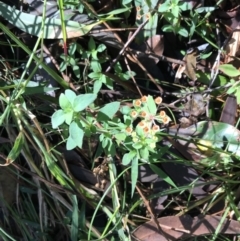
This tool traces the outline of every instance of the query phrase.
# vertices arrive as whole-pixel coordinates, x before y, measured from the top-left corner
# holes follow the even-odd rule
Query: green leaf
[[[76,42],[74,42],[70,44],[68,50],[69,55],[74,55],[75,52],[77,48],[77,46]]]
[[[150,168],[160,177],[165,181],[171,185],[172,186],[176,188],[177,188],[177,187],[170,177],[168,176],[167,175],[167,174],[158,167],[156,165],[152,164],[150,164]]]
[[[69,136],[67,140],[66,148],[67,150],[71,150],[75,148],[77,145],[73,139]]]
[[[125,142],[125,140],[127,136],[125,133],[121,132],[122,133],[118,133],[114,135],[116,140],[116,142],[119,146],[124,140]]]
[[[96,95],[100,90],[102,86],[102,81],[100,80],[95,80],[94,82],[93,91]]]
[[[128,115],[130,113],[131,109],[129,106],[123,106],[120,108],[120,112],[124,115]]]
[[[91,36],[90,39],[88,43],[88,47],[90,51],[92,51],[96,49],[96,45],[94,40]]]
[[[172,32],[173,31],[173,27],[170,25],[165,25],[162,27],[162,31],[167,32]]]
[[[238,87],[235,95],[237,100],[237,103],[239,106],[240,102],[240,87]]]
[[[64,123],[65,119],[65,114],[63,110],[58,110],[52,115],[51,120],[53,130],[54,129],[58,127],[59,126]]]
[[[204,140],[211,144],[211,146],[207,145],[211,148],[217,147],[218,149],[227,147],[229,152],[235,154],[240,157],[240,131],[232,125],[224,123],[213,121],[201,121],[196,124],[184,129],[185,133],[183,137],[187,139],[191,138],[191,133],[194,133],[194,138],[196,138],[196,141],[200,140]],[[189,134],[188,132],[189,129]]]
[[[79,214],[78,203],[78,197],[77,199],[76,195],[72,195],[71,200],[72,198],[72,215],[71,232],[71,239],[72,241],[76,241],[78,240],[78,236],[79,220],[79,216],[80,212]]]
[[[177,32],[178,34],[184,37],[188,37],[189,33],[188,32],[185,28],[181,27],[180,27]]]
[[[106,14],[100,14],[97,16],[101,16],[99,17],[106,15],[115,15],[123,13],[129,10],[129,8],[120,8],[109,12]]]
[[[143,147],[142,143],[138,142],[139,143],[133,143],[132,147],[135,149],[141,149]]]
[[[74,112],[73,111],[69,111],[66,113],[65,111],[65,120],[66,124],[70,125],[70,124],[72,121]]]
[[[195,11],[198,13],[204,13],[204,12],[208,13],[213,11],[216,10],[216,7],[198,7],[200,8],[196,8]]]
[[[108,147],[107,145],[107,150],[106,154],[111,156],[115,156],[116,154],[116,149],[114,144],[112,140],[110,139],[109,138]]]
[[[148,160],[149,158],[149,151],[147,147],[143,147],[145,148],[140,149],[139,154],[140,152],[140,157],[145,160]]]
[[[81,74],[80,76],[80,70],[78,65],[74,65],[72,68],[74,73],[77,78],[80,78]]]
[[[63,37],[61,19],[49,18],[43,18],[43,17],[30,14],[22,12],[0,1],[0,15],[6,20],[10,23],[28,34],[47,39],[62,39]],[[86,34],[95,26],[102,22],[93,23],[88,25],[81,24],[75,21],[68,20],[65,24],[67,36],[69,38],[73,38],[82,36]],[[42,23],[44,20],[44,30],[42,35]]]
[[[202,59],[206,59],[211,56],[213,52],[209,52],[209,53],[204,54],[206,53],[202,54],[200,54],[200,58]]]
[[[169,11],[170,7],[171,6],[169,1],[165,1],[163,4],[162,3],[158,9],[158,12],[161,12],[159,13]]]
[[[95,59],[92,59],[94,60],[90,62],[91,69],[96,73],[97,73],[99,74],[99,77],[102,70],[102,69],[101,65],[99,61]]]
[[[78,96],[77,96],[74,101],[73,107],[75,112],[78,112],[83,110],[92,103],[94,102],[94,101],[97,97],[97,95],[95,94],[83,94]]]
[[[105,137],[102,141],[102,147],[105,148],[107,147],[109,140],[109,138]]]
[[[65,96],[62,92],[59,98],[59,104],[62,109],[66,112],[69,112],[67,111],[72,109],[72,105],[71,103],[66,96],[66,94]]]
[[[73,106],[74,99],[76,98],[76,96],[75,92],[71,91],[73,90],[68,89],[65,91],[65,95],[66,97]]]
[[[89,74],[88,75],[89,78],[98,80],[101,74],[100,72],[93,72]]]
[[[179,15],[179,10],[180,10],[178,6],[174,6],[176,7],[172,8],[172,14],[175,15],[173,16],[177,18]]]
[[[227,90],[227,94],[231,94],[235,93],[237,88],[234,86],[232,87],[231,87]]]
[[[147,103],[146,103],[148,110],[149,113],[153,115],[155,115],[157,111],[156,103],[155,102],[152,96],[149,95],[147,99]]]
[[[193,7],[192,2],[190,2],[182,1],[178,3],[179,8],[183,11],[187,11],[192,9]]]
[[[19,132],[19,133],[14,143],[14,145],[10,152],[9,153],[6,160],[7,163],[5,164],[9,164],[13,162],[18,157],[21,152],[23,148],[24,142],[24,136],[22,132]]]
[[[209,73],[203,73],[202,71],[198,71],[197,74],[198,80],[202,83],[207,85],[211,82],[210,81],[211,78]],[[216,78],[216,79],[213,84],[213,86],[222,86],[226,85],[229,81],[229,79],[225,76],[219,74]]]
[[[236,77],[240,75],[240,71],[236,69],[233,65],[229,64],[224,64],[222,65],[221,65],[218,67],[219,69],[220,70],[227,75],[231,77]]]
[[[133,198],[133,196],[135,189],[138,177],[138,159],[137,155],[132,159],[131,172],[131,182],[132,184],[131,195]]]
[[[126,5],[132,2],[132,0],[122,0],[122,4],[125,5]]]
[[[129,165],[129,164],[133,159],[136,155],[136,151],[130,151],[129,153],[125,153],[122,159],[122,164],[125,166]]]
[[[69,136],[71,140],[71,141],[75,142],[76,146],[79,146],[77,147],[82,148],[82,145],[84,133],[82,129],[78,126],[76,122],[72,122],[69,127]]]
[[[101,115],[103,114],[109,118],[110,119],[112,119],[115,114],[116,114],[119,109],[120,105],[120,102],[113,102],[106,104],[104,107],[99,110],[98,116],[97,118],[101,120]]]
[[[106,48],[107,47],[103,44],[100,44],[97,48],[97,52],[103,52]]]

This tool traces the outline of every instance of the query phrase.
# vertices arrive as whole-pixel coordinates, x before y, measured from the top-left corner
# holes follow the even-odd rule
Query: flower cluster
[[[144,96],[140,99],[138,99],[133,101],[133,105],[134,109],[131,112],[131,117],[135,119],[138,117],[140,117],[144,121],[151,124],[151,126],[153,125],[156,130],[156,125],[154,121],[156,120],[157,121],[160,123],[164,124],[168,124],[170,120],[170,118],[166,115],[165,111],[161,110],[158,114],[156,105],[158,105],[159,106],[162,102],[162,98],[160,97],[155,98],[153,103],[153,98],[150,96]]]
[[[152,96],[143,96],[142,98],[133,101],[133,107],[129,113],[130,119],[131,117],[132,122],[139,119],[139,121],[136,126],[135,130],[133,130],[132,124],[125,129],[125,132],[129,135],[131,135],[134,143],[142,143],[142,147],[148,145],[150,149],[154,149],[158,140],[157,133],[160,132],[160,128],[159,123],[164,125],[168,124],[170,120],[169,116],[162,110],[158,113],[158,107],[162,102],[162,98],[157,96],[154,100]]]

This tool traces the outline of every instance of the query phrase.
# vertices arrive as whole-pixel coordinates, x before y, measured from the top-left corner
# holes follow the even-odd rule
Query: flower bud
[[[136,107],[140,107],[142,102],[140,101],[142,100],[138,99],[134,101],[133,105]]]
[[[156,99],[154,100],[156,104],[160,105],[162,102],[162,98],[160,97],[156,97],[158,98],[154,98]]]

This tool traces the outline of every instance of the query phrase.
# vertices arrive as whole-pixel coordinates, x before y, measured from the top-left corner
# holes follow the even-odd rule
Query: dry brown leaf
[[[197,49],[192,49],[194,50],[188,53],[187,53],[183,59],[186,63],[186,65],[184,66],[180,65],[176,73],[175,78],[177,79],[181,79],[183,73],[184,73],[193,81],[197,80],[196,79],[196,73],[197,53]]]
[[[146,43],[148,50],[148,51],[152,52],[157,55],[160,56],[163,54],[164,48],[164,39],[163,35],[156,35],[148,39]],[[156,63],[160,60],[158,58]]]
[[[140,45],[139,49],[140,51],[145,53],[147,54],[152,53],[156,55],[160,56],[163,54],[164,48],[164,37],[161,35],[156,35],[151,37],[145,42]],[[159,58],[144,56],[145,57],[141,57],[141,61],[143,61],[144,65],[148,64],[150,61],[150,64],[156,64],[159,62]]]
[[[233,57],[236,56],[237,52],[239,51],[240,41],[240,31],[234,31],[232,35],[231,39],[227,45],[226,48],[226,53],[227,55],[224,62],[227,63],[228,63],[233,60]],[[236,30],[239,30],[240,28],[239,24],[236,28]]]
[[[177,216],[167,216],[169,217],[164,217],[157,219],[162,229],[161,234],[158,230],[156,224],[152,221],[146,223],[138,227],[133,233],[133,241],[172,241],[177,240],[181,238],[186,238],[196,236],[214,234],[220,222],[222,217],[216,216],[206,216],[202,218],[197,217],[193,218],[189,216],[175,217]],[[240,224],[238,221],[230,220],[225,219],[221,225],[219,233],[222,234],[239,234],[240,230]]]
[[[221,116],[219,121],[222,122],[227,123],[231,125],[234,125],[236,121],[237,108],[237,104],[236,97],[234,96],[228,96],[226,100],[222,111]]]

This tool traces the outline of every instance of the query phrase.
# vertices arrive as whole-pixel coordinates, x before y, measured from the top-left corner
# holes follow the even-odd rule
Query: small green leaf
[[[99,61],[95,59],[96,60],[91,61],[90,64],[91,68],[94,72],[99,74],[100,77],[100,74],[102,70],[102,69],[101,65]]]
[[[62,109],[66,112],[70,109],[71,111],[72,107],[71,102],[69,101],[65,94],[61,93],[60,97],[59,98],[59,104]]]
[[[139,153],[140,153],[141,158],[145,160],[148,160],[149,156],[149,151],[147,147],[143,147],[145,148],[140,149]]]
[[[89,78],[98,80],[100,76],[100,72],[93,72],[89,74],[88,75]]]
[[[231,77],[236,77],[240,75],[240,71],[236,69],[233,65],[229,64],[224,64],[222,65],[221,65],[218,67],[219,69],[220,70],[227,75]]]
[[[97,52],[103,52],[106,48],[107,47],[103,44],[100,44],[97,49]]]
[[[78,199],[76,195],[72,195],[71,200],[72,198],[72,215],[71,232],[71,239],[72,241],[76,241],[78,240],[78,236],[79,230],[78,231],[79,225],[79,215],[80,213],[78,207]]]
[[[133,198],[133,196],[135,189],[138,177],[138,159],[137,155],[132,159],[131,172],[131,176],[132,188],[131,195]]]
[[[176,7],[172,8],[172,14],[175,15],[173,16],[177,18],[179,15],[179,7],[178,6],[174,6]]]
[[[196,8],[195,11],[198,13],[204,13],[204,12],[208,13],[213,11],[216,10],[216,7],[198,7],[200,8]]]
[[[80,76],[80,70],[78,65],[74,65],[72,68],[74,73],[77,78],[80,78],[81,74]]]
[[[103,114],[109,118],[110,119],[112,119],[115,114],[116,114],[119,109],[120,105],[120,102],[113,102],[106,104],[104,107],[99,110],[98,117],[96,117],[101,119],[101,114]]]
[[[66,124],[70,125],[71,121],[72,123],[73,115],[73,111],[68,111],[70,112],[65,113],[65,120]]]
[[[206,59],[212,55],[212,52],[211,52],[204,54],[200,54],[200,58],[202,59]]]
[[[121,142],[125,141],[125,140],[127,136],[124,132],[120,132],[122,133],[118,133],[114,135],[116,140],[116,142],[119,146]]]
[[[102,81],[98,80],[96,80],[95,82],[94,80],[93,92],[96,94],[99,92],[102,86]]]
[[[75,52],[77,48],[77,46],[76,42],[74,42],[70,44],[68,50],[69,55],[74,55]]]
[[[93,58],[92,62],[95,61],[95,62],[98,61],[98,57],[97,54],[98,54],[97,50],[93,51],[92,52],[92,60]]]
[[[129,106],[123,106],[120,108],[120,112],[124,115],[128,115],[130,113],[131,109]]]
[[[94,102],[94,101],[97,97],[97,95],[95,94],[83,94],[78,96],[77,96],[74,101],[73,107],[75,112],[78,112],[83,110],[92,103]]]
[[[135,149],[141,149],[143,145],[139,142],[137,143],[133,143],[132,147]]]
[[[102,141],[102,147],[105,148],[107,147],[108,143],[108,138],[105,137]]]
[[[94,39],[91,37],[90,38],[90,39],[88,43],[88,47],[90,51],[92,51],[96,49],[96,47]]]
[[[239,106],[240,102],[240,87],[238,87],[236,93],[237,103]]]
[[[51,118],[52,126],[53,129],[57,128],[59,126],[64,123],[65,119],[65,114],[63,110],[59,110],[57,111],[53,114]]]
[[[107,15],[114,15],[120,14],[125,12],[129,10],[129,8],[121,8],[108,12]],[[102,16],[106,15],[107,14],[100,14],[97,16]]]
[[[130,151],[129,153],[125,153],[122,159],[122,164],[125,166],[129,164],[133,159],[136,155],[136,152],[134,151]]]
[[[155,115],[157,111],[157,108],[154,100],[152,96],[149,95],[147,99],[147,107],[150,114]]]
[[[66,148],[67,150],[71,150],[75,148],[77,145],[73,139],[69,136],[67,140]]]
[[[112,140],[110,139],[109,138],[109,143],[107,147],[107,150],[106,154],[111,156],[115,156],[116,154],[116,149],[114,144]]]
[[[173,31],[173,27],[170,25],[165,25],[162,27],[162,31],[167,32],[172,32]]]
[[[158,12],[161,12],[159,13],[169,11],[171,5],[170,5],[169,1],[165,1],[162,5],[161,3],[159,9],[158,7]]]
[[[192,9],[193,7],[192,2],[190,2],[182,1],[178,3],[179,8],[183,11],[187,11]]]
[[[234,86],[232,87],[230,87],[227,92],[227,94],[232,94],[236,92],[236,87]]]
[[[65,95],[69,102],[73,105],[74,100],[76,97],[75,91],[74,93],[72,90],[68,89],[65,91]]]
[[[71,139],[71,140],[75,142],[76,146],[79,146],[77,147],[82,148],[82,145],[84,133],[82,129],[80,128],[79,127],[76,122],[72,122],[69,127],[69,136]]]
[[[178,34],[184,37],[188,37],[189,33],[188,32],[185,28],[181,27],[180,27],[177,32]]]
[[[14,145],[7,157],[7,161],[6,159],[7,164],[10,164],[11,163],[18,157],[22,150],[24,143],[24,136],[22,132],[19,132],[19,133],[14,143]]]

